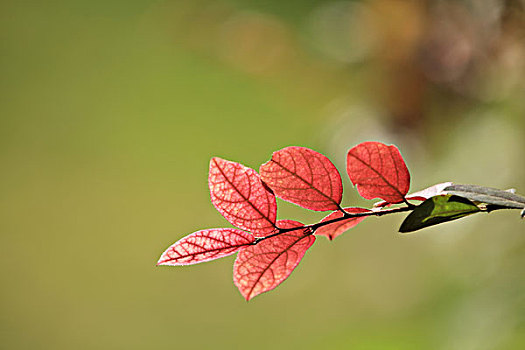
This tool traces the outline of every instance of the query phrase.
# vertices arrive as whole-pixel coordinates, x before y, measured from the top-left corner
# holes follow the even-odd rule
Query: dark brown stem
[[[408,201],[405,197],[403,200],[403,201],[409,208],[413,209],[417,206],[409,202]]]
[[[348,213],[338,204],[337,206],[339,211],[345,215]]]

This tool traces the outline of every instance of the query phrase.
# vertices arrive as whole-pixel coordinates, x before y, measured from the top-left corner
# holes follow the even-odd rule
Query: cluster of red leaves
[[[340,207],[343,192],[341,177],[337,169],[327,157],[310,149],[301,147],[288,147],[273,153],[271,160],[261,166],[259,172],[237,163],[214,157],[209,164],[209,186],[212,203],[225,218],[238,229],[228,228],[208,229],[195,232],[174,243],[160,257],[158,265],[188,265],[220,258],[239,252],[234,264],[233,281],[247,301],[259,294],[274,289],[289,276],[319,235],[333,239],[374,213],[368,209],[355,207],[345,208]],[[384,206],[404,202],[410,185],[410,175],[398,148],[377,142],[364,142],[349,150],[347,157],[347,173],[361,196],[367,199],[381,198]],[[276,196],[310,210],[332,212],[318,223],[313,225],[304,225],[296,221],[286,220],[277,221],[277,211]]]

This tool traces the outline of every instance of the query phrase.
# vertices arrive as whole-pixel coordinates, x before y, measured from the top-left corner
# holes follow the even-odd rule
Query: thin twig
[[[409,211],[413,210],[416,206],[407,202],[408,206],[391,209],[382,210],[378,211],[372,211],[360,213],[350,213],[343,210],[343,216],[341,217],[326,221],[308,225],[298,227],[290,228],[278,228],[277,227],[278,231],[274,233],[264,237],[260,237],[256,238],[254,242],[250,243],[253,245],[257,244],[264,240],[277,236],[284,233],[299,230],[309,230],[308,235],[314,234],[317,229],[324,226],[349,219],[357,217],[377,216],[381,216],[403,212]]]

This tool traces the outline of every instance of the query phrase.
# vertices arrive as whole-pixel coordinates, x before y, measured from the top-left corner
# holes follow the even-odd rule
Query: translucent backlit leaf
[[[367,217],[365,216],[361,217],[357,217],[349,218],[345,220],[339,221],[319,227],[315,232],[316,235],[320,235],[325,236],[330,240],[332,240],[346,231],[352,228],[362,221]],[[339,211],[335,211],[330,214],[321,220],[321,223],[343,217],[343,213]],[[344,208],[345,211],[349,213],[363,213],[370,212],[370,210],[364,208],[352,207]]]
[[[183,265],[189,265],[212,260],[231,255],[244,246],[249,245],[256,239],[252,234],[237,229],[229,228],[219,228],[217,229],[208,229],[195,232],[181,239],[168,248],[161,256],[157,265],[170,265],[174,266]]]
[[[210,161],[209,178],[209,185],[212,203],[221,214],[233,225],[237,227],[251,232],[255,234],[265,235],[275,232],[275,224],[277,208],[275,196],[263,185],[258,174],[252,169],[237,163],[218,158],[214,158]]]
[[[439,195],[428,199],[414,209],[404,220],[399,230],[402,233],[415,231],[427,227],[454,220],[479,212],[481,211],[476,205],[466,198],[452,195]]]
[[[402,202],[409,189],[410,183],[410,174],[398,149],[392,145],[389,146],[378,142],[364,142],[350,149],[347,156],[347,171],[351,181],[357,188],[360,195],[366,199],[380,198],[389,203],[393,204]]]
[[[268,239],[264,240],[257,244],[242,248],[239,252],[234,264],[234,282],[245,299],[249,300],[257,295],[275,288],[287,278],[299,263],[305,253],[315,241],[315,237],[303,229],[287,232]],[[291,228],[303,226],[301,223],[289,220],[277,221],[278,226],[282,228]]]
[[[271,188],[278,197],[308,209],[319,211],[334,210],[338,209],[342,198],[342,184],[340,175],[338,171],[328,158],[319,153],[307,148],[294,146],[285,148],[273,153],[271,160],[264,164],[260,168],[261,179]]]

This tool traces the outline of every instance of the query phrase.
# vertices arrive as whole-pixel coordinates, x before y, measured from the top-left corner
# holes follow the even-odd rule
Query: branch
[[[350,213],[341,208],[341,210],[344,214],[344,216],[330,220],[313,224],[307,225],[300,227],[288,228],[284,229],[279,227],[277,232],[263,237],[259,237],[254,240],[250,245],[255,245],[259,243],[264,240],[274,237],[287,232],[301,230],[309,231],[307,235],[314,234],[317,229],[324,226],[352,218],[358,217],[377,216],[381,216],[403,212],[412,211],[416,206],[410,203],[406,207],[402,207],[377,211],[373,211],[361,213]]]

